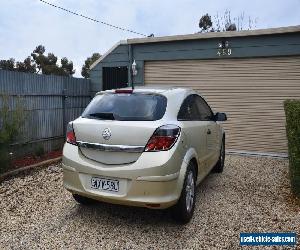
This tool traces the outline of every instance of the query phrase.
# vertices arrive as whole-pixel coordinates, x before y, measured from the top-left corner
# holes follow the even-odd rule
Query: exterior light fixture
[[[136,76],[138,72],[137,69],[137,65],[135,61],[135,59],[132,64],[132,72],[133,76]]]

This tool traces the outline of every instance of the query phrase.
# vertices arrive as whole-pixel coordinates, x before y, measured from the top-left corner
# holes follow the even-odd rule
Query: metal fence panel
[[[26,119],[22,128],[22,135],[14,147],[21,148],[24,153],[30,152],[38,146],[42,146],[47,151],[53,150],[63,145],[66,124],[80,115],[91,99],[90,94],[90,80],[70,77],[52,76],[8,71],[0,70],[0,109],[3,104],[3,95],[7,97],[10,110],[14,110],[18,102],[21,102],[22,106],[25,110],[25,117]]]

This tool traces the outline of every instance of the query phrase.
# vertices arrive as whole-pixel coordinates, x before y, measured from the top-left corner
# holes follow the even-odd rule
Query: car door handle
[[[211,130],[209,128],[207,131],[207,134],[211,134]]]

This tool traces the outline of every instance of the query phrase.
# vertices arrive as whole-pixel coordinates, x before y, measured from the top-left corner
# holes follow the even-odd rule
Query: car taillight
[[[152,135],[145,148],[146,153],[147,152],[152,151],[165,151],[171,149],[172,147],[176,142],[180,134],[180,127],[179,127],[175,125],[163,125],[155,130],[154,134]]]
[[[72,123],[69,123],[67,127],[66,138],[67,143],[74,144],[72,145],[77,145],[75,134],[74,132]]]

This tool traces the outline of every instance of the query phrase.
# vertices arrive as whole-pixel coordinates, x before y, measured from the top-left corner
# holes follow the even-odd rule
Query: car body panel
[[[220,149],[220,142],[222,138],[221,134],[221,130],[220,125],[213,121],[208,121],[206,127],[206,152],[208,159],[207,166],[208,170],[210,170],[211,166],[214,166],[218,160]]]

